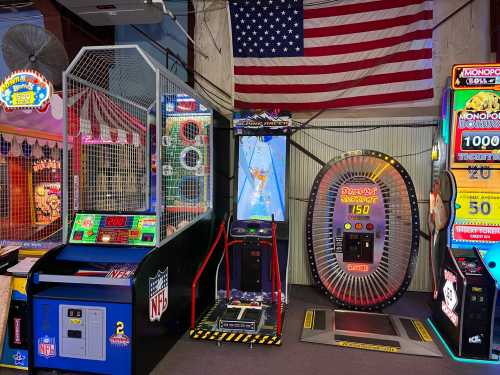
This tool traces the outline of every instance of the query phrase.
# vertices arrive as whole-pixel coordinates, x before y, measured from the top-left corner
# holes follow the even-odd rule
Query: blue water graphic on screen
[[[273,213],[275,221],[285,221],[285,215],[286,151],[286,136],[241,136],[239,146],[238,189],[237,212],[237,220],[244,220],[253,219],[270,220]]]
[[[500,243],[496,243],[487,251],[480,251],[483,258],[485,264],[488,268],[491,274],[497,283],[497,287],[500,288]]]

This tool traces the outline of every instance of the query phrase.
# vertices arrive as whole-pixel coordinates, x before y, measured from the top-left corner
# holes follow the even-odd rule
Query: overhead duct
[[[106,1],[88,0],[55,0],[60,4],[88,23],[94,26],[103,26],[133,24],[152,24],[162,22],[164,16],[162,4],[155,1],[133,0],[110,0]]]

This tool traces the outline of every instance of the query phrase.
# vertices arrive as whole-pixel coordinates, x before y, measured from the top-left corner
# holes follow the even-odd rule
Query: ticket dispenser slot
[[[23,301],[18,301],[14,300],[11,303],[8,321],[9,339],[9,347],[17,349],[28,349],[27,334],[27,303]]]
[[[60,305],[59,310],[59,330],[60,356],[62,357],[106,361],[106,354],[105,350],[106,346],[106,309],[102,307]]]
[[[343,262],[362,263],[367,263],[372,264],[374,259],[373,251],[374,249],[374,237],[373,233],[356,233],[344,232],[343,239]]]

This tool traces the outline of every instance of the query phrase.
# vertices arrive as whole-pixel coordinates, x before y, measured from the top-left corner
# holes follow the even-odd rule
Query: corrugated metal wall
[[[348,127],[332,129],[314,129],[300,130],[292,136],[292,139],[326,163],[343,152],[358,149],[371,149],[386,153],[396,158],[407,170],[411,176],[418,195],[421,226],[421,230],[427,233],[428,196],[431,183],[431,158],[432,136],[436,122],[431,120],[418,122],[407,120],[393,119],[378,120],[316,120],[308,125],[314,126]],[[289,272],[288,278],[290,283],[307,285],[312,284],[305,246],[305,219],[308,199],[311,186],[321,165],[291,145],[290,196],[290,215],[291,221]],[[417,269],[411,286],[411,290],[427,291],[431,289],[428,259],[428,241],[421,238]]]

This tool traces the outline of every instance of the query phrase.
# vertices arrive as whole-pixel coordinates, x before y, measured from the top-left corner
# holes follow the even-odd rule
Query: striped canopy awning
[[[60,157],[59,153],[62,151],[62,142],[43,138],[41,137],[33,137],[21,133],[13,134],[9,132],[5,132],[0,129],[0,156],[5,156],[18,157],[23,156],[27,158],[33,157],[38,159],[43,158],[51,158],[58,161]]]
[[[68,124],[70,136],[81,136],[83,144],[128,144],[136,146],[145,145],[146,127],[144,123],[123,108],[114,100],[104,93],[87,88],[76,91],[69,91],[67,104],[68,112]]]

